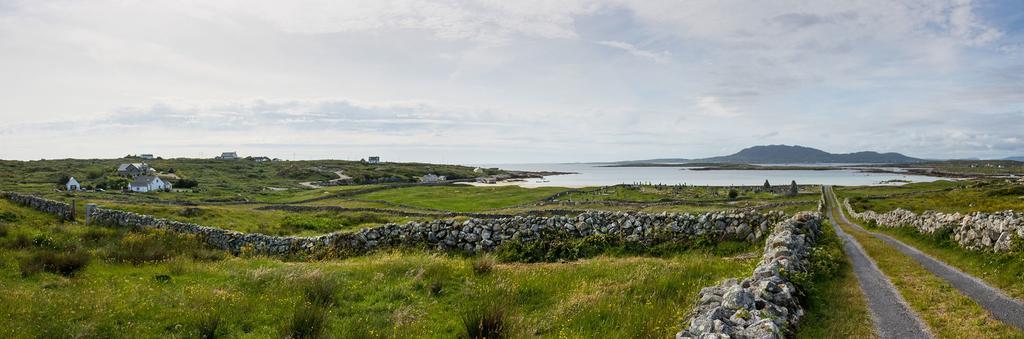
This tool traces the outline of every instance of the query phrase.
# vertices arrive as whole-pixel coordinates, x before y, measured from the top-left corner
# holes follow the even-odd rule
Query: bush
[[[0,212],[0,222],[14,222],[18,220],[19,219],[18,215],[10,211],[4,211]]]
[[[327,311],[321,307],[308,303],[299,303],[296,307],[284,330],[283,336],[286,338],[298,339],[307,338],[319,338],[324,331],[327,321]]]
[[[219,315],[207,313],[196,323],[196,331],[199,338],[206,339],[213,339],[219,337],[218,331],[221,327],[221,320]]]
[[[487,338],[489,339],[505,337],[505,331],[507,320],[507,315],[504,308],[495,304],[484,308],[471,311],[463,316],[463,323],[469,338]]]
[[[483,275],[491,272],[496,264],[494,258],[490,256],[485,255],[480,257],[479,257],[473,262],[472,266],[475,273],[479,275]]]
[[[338,284],[333,280],[319,276],[314,276],[307,279],[302,286],[304,298],[307,302],[317,306],[328,307],[334,305],[336,301],[335,294]]]
[[[735,199],[738,197],[739,193],[736,189],[730,189],[728,193],[729,200],[730,199]]]
[[[173,186],[171,187],[184,189],[197,187],[199,184],[196,180],[188,179],[184,179],[184,178],[179,180],[172,185]]]
[[[20,263],[20,269],[22,277],[27,277],[39,272],[48,272],[62,275],[68,277],[73,277],[81,270],[87,266],[90,260],[89,253],[82,251],[76,251],[65,253],[61,253],[47,250],[36,252],[22,259]]]

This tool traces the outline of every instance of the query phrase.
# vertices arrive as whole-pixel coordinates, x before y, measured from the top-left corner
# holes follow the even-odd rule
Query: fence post
[[[85,225],[89,225],[91,221],[91,217],[92,211],[98,206],[94,203],[89,203],[85,205]]]
[[[70,207],[70,211],[68,219],[71,221],[75,221],[76,219],[76,201],[75,199],[71,199]]]

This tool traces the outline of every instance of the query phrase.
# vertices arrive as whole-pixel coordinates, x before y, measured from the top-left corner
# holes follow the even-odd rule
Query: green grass
[[[9,324],[0,328],[0,337],[197,337],[207,332],[228,337],[281,337],[294,331],[299,324],[321,324],[313,328],[342,337],[412,336],[423,337],[455,337],[465,335],[464,316],[489,307],[502,307],[508,336],[629,337],[661,337],[674,335],[693,303],[699,290],[724,278],[747,276],[757,259],[724,258],[707,250],[693,250],[658,258],[601,256],[578,261],[534,264],[490,262],[486,270],[473,267],[483,265],[471,257],[414,251],[379,252],[363,257],[317,262],[286,262],[265,258],[235,257],[197,246],[197,242],[154,231],[130,231],[58,222],[51,216],[0,201],[0,214],[4,215],[0,233],[0,314]],[[83,251],[93,259],[70,277],[43,271],[23,277],[19,260],[41,251]]]
[[[882,241],[864,232],[845,225],[841,225],[844,231],[852,235],[861,245],[867,253],[877,264],[880,270],[889,277],[893,284],[907,302],[918,314],[936,336],[950,338],[983,337],[997,337],[1001,338],[1024,337],[1021,331],[995,319],[977,303],[962,294],[947,282],[933,275],[915,261]]]
[[[451,186],[423,186],[399,188],[369,193],[356,196],[356,198],[370,200],[380,200],[398,204],[422,208],[458,212],[478,212],[536,202],[567,189],[556,187],[525,188],[514,186],[481,187],[462,185],[455,185]]]
[[[908,227],[891,228],[887,227],[868,227],[872,231],[887,234],[936,258],[967,273],[979,278],[1004,291],[1009,295],[1019,299],[1024,299],[1024,248],[1020,248],[1012,252],[1004,253],[993,253],[967,250],[961,247],[948,237],[924,234]]]
[[[848,258],[844,254],[841,240],[832,228],[831,224],[826,222],[823,228],[823,235],[812,255],[812,262],[819,263],[812,266],[814,274],[808,278],[809,282],[800,286],[805,292],[804,302],[806,314],[795,334],[797,338],[875,338],[874,325],[864,296]]]
[[[835,193],[844,198],[849,198],[853,207],[859,211],[867,209],[882,213],[898,208],[902,208],[918,213],[929,210],[966,213],[978,211],[991,212],[1010,209],[1017,210],[1024,210],[1024,191],[1021,191],[1021,185],[1008,183],[1003,180],[972,180],[955,182],[941,181],[930,183],[917,183],[894,187],[851,187],[837,188]]]

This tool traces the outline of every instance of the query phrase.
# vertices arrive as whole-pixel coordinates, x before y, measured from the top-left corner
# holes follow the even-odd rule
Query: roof
[[[124,171],[128,170],[128,167],[131,166],[135,167],[137,169],[142,169],[149,166],[144,163],[123,163],[119,165],[118,170],[119,171]]]
[[[154,181],[159,179],[158,177],[154,176],[137,176],[130,184],[130,186],[134,187],[138,187],[147,186]]]
[[[237,153],[235,152],[224,152],[223,151],[222,156],[237,156]]]

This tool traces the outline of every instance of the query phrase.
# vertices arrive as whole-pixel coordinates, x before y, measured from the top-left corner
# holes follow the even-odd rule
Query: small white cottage
[[[66,184],[66,190],[70,192],[73,191],[78,191],[82,190],[80,183],[73,177],[71,177]]]
[[[129,185],[129,190],[136,192],[145,192],[165,190],[171,189],[171,184],[168,182],[156,176],[137,176]]]

